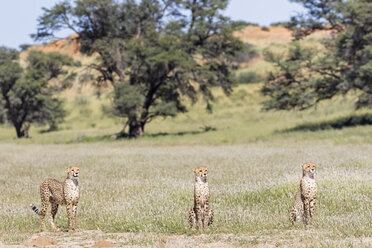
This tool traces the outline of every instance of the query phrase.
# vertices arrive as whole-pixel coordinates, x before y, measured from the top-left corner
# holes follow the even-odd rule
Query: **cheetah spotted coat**
[[[207,180],[207,169],[204,167],[199,167],[194,169],[195,177],[196,181],[194,187],[194,207],[190,209],[189,214],[189,221],[191,228],[206,229],[213,223],[213,215],[214,217],[213,209],[210,208],[209,203],[210,195],[209,186]]]
[[[67,210],[68,220],[68,230],[72,231],[76,230],[76,222],[77,206],[79,199],[79,187],[78,182],[79,168],[75,167],[69,167],[67,170],[67,178],[63,182],[53,179],[47,179],[42,183],[40,187],[41,203],[42,206],[40,211],[35,205],[30,205],[33,211],[40,216],[40,223],[42,232],[46,231],[45,220],[46,213],[50,204],[51,206],[51,213],[50,220],[51,226],[53,231],[58,231],[55,225],[54,220],[58,210],[59,205],[65,205]]]
[[[315,209],[315,203],[317,195],[317,185],[314,177],[315,171],[315,164],[311,163],[306,163],[302,165],[303,172],[303,176],[300,182],[300,188],[297,192],[295,196],[294,203],[290,213],[290,219],[292,223],[304,220],[306,224],[311,224],[314,215]]]

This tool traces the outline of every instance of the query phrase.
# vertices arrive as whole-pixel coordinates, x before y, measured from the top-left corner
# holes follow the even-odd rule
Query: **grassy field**
[[[300,141],[282,143],[264,142],[257,144],[209,146],[134,146],[125,142],[88,143],[84,144],[28,145],[0,144],[1,169],[0,182],[2,186],[0,216],[0,230],[3,242],[10,243],[21,243],[39,230],[38,217],[27,207],[32,202],[40,206],[38,188],[40,183],[44,178],[51,177],[63,180],[66,166],[73,164],[81,168],[80,182],[81,190],[81,199],[78,216],[78,227],[82,230],[101,230],[118,246],[130,245],[132,241],[115,236],[115,233],[138,233],[137,245],[156,246],[161,239],[166,243],[170,236],[185,235],[184,242],[198,234],[189,230],[187,219],[188,208],[193,205],[193,177],[192,168],[199,164],[208,166],[210,172],[209,179],[212,195],[211,201],[215,212],[215,221],[207,236],[202,239],[205,243],[221,242],[230,246],[265,245],[285,246],[298,245],[318,247],[352,246],[361,247],[371,245],[372,219],[371,205],[372,201],[372,148],[371,144],[347,145],[335,145],[331,142]],[[317,176],[319,195],[314,224],[310,228],[300,224],[293,226],[289,223],[288,215],[294,193],[298,187],[301,173],[300,164],[305,161],[313,161],[318,165]],[[66,227],[67,221],[65,209],[61,208],[56,220],[57,226]],[[59,235],[49,234],[53,238]]]
[[[229,99],[218,89],[213,90],[216,98],[212,115],[206,112],[204,103],[201,101],[189,107],[189,113],[181,114],[174,118],[156,119],[145,127],[146,136],[137,140],[125,140],[124,143],[129,143],[133,145],[196,145],[243,144],[253,142],[283,140],[331,140],[337,144],[364,143],[371,143],[372,137],[372,125],[357,126],[369,123],[355,123],[355,126],[342,129],[322,129],[315,132],[311,131],[322,123],[328,124],[337,123],[344,118],[367,115],[372,124],[372,110],[363,110],[355,111],[354,106],[355,98],[352,94],[345,97],[340,97],[328,102],[320,104],[317,108],[305,111],[279,112],[262,112],[260,103],[265,99],[259,93],[261,83],[237,86]],[[30,132],[31,139],[15,139],[15,129],[8,125],[0,126],[0,143],[31,144],[65,144],[100,141],[111,141],[111,135],[120,131],[125,120],[110,117],[105,109],[109,107],[110,103],[107,97],[98,98],[94,96],[82,94],[73,99],[67,99],[66,104],[69,115],[61,126],[59,132],[42,133],[47,127],[32,126]],[[297,131],[289,131],[302,126],[309,126]]]

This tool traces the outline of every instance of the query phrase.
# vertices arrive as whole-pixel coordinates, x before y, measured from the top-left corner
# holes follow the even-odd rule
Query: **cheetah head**
[[[207,177],[208,171],[206,167],[201,166],[196,168],[193,171],[195,175],[196,181],[200,181],[205,182],[207,181]]]
[[[314,176],[315,172],[315,167],[316,167],[314,163],[308,162],[309,163],[305,163],[302,165],[303,175],[308,175],[312,177]]]
[[[79,173],[79,168],[77,167],[70,166],[72,167],[67,168],[67,177],[71,179],[78,179]]]

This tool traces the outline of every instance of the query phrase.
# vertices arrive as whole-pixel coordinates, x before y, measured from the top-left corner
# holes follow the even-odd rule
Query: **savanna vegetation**
[[[228,1],[223,0],[205,1],[177,1],[173,0],[155,1],[114,1],[110,0],[100,1],[81,0],[74,3],[62,2],[51,9],[45,9],[44,14],[39,19],[38,31],[35,35],[36,40],[53,37],[55,32],[63,28],[68,28],[78,35],[78,40],[81,45],[80,51],[84,54],[91,55],[95,52],[99,58],[97,62],[88,66],[100,74],[94,79],[96,84],[100,85],[110,82],[113,88],[113,114],[127,118],[121,136],[125,134],[125,128],[129,126],[128,137],[138,137],[143,135],[145,126],[149,122],[158,117],[174,116],[179,112],[186,112],[186,107],[181,100],[187,97],[195,102],[198,94],[202,94],[205,101],[207,109],[211,110],[211,102],[213,98],[211,87],[220,86],[226,94],[230,93],[233,82],[232,71],[232,58],[236,57],[242,49],[241,41],[233,36],[233,26],[230,20],[222,14],[222,10],[226,8]]]
[[[303,3],[308,10],[308,15],[292,18],[293,35],[296,40],[302,39],[316,30],[325,30],[329,31],[329,36],[321,40],[319,47],[307,47],[298,41],[292,43],[287,54],[276,55],[270,52],[266,53],[267,60],[276,65],[277,71],[270,74],[262,92],[271,98],[265,104],[265,108],[285,110],[297,108],[301,110],[309,108],[324,100],[331,99],[336,95],[340,94],[344,95],[351,91],[358,93],[358,100],[355,104],[357,108],[372,107],[372,54],[371,27],[372,21],[371,17],[372,5],[370,1],[357,1],[299,0],[294,2]]]
[[[372,174],[372,110],[368,108],[370,99],[368,15],[371,4],[366,1],[297,1],[309,9],[309,13],[264,29],[246,22],[231,22],[220,14],[228,1],[82,1],[62,2],[40,16],[36,38],[47,37],[67,24],[80,36],[61,41],[53,41],[43,46],[27,46],[22,53],[4,48],[0,57],[0,81],[12,74],[3,72],[15,67],[14,92],[24,92],[15,87],[38,86],[29,90],[39,99],[26,123],[32,123],[27,139],[15,139],[13,124],[2,95],[0,107],[0,183],[2,191],[0,195],[0,242],[9,245],[29,245],[31,240],[40,237],[51,239],[52,245],[65,247],[74,246],[90,247],[98,240],[105,240],[116,246],[147,247],[293,247],[370,247],[372,243]],[[39,206],[39,184],[46,178],[65,179],[65,168],[71,165],[80,167],[81,200],[78,209],[78,233],[39,233],[39,219],[29,208],[30,203]],[[288,214],[301,176],[300,164],[310,160],[317,164],[318,199],[313,226],[306,226],[301,223],[291,226]],[[189,229],[187,218],[189,208],[193,205],[193,168],[199,165],[208,166],[211,203],[215,213],[215,223],[204,233]],[[146,133],[130,126],[129,119],[139,121],[147,113],[159,113],[146,124]],[[55,224],[63,230],[67,227],[66,210],[60,207]],[[160,84],[150,107],[144,108],[148,93],[154,83]],[[180,7],[198,17],[194,22],[175,8]],[[174,22],[156,22],[167,14],[174,17]],[[50,68],[58,68],[58,77],[51,79]],[[208,28],[222,35],[205,37]],[[56,55],[55,49],[70,56]],[[194,66],[199,74],[190,75]],[[221,75],[221,65],[226,62],[226,66]],[[177,72],[182,83],[175,80]],[[32,101],[22,106],[34,106]],[[220,76],[222,81],[212,81]],[[139,136],[134,139],[125,136]]]
[[[0,86],[1,94],[0,103],[3,110],[2,116],[2,120],[6,120],[14,126],[18,138],[27,137],[30,126],[33,122],[44,123],[48,123],[50,131],[56,130],[58,123],[62,122],[66,114],[63,108],[63,102],[54,95],[58,92],[69,86],[71,82],[76,75],[66,70],[65,66],[74,66],[73,58],[57,53],[43,53],[39,51],[32,51],[28,54],[26,62],[27,64],[24,70],[19,62],[19,52],[13,49],[8,49],[4,47],[0,47]]]

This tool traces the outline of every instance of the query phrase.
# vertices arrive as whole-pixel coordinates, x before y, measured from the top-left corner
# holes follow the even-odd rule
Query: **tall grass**
[[[192,234],[188,227],[187,216],[188,210],[193,204],[193,179],[192,168],[198,165],[206,165],[210,170],[209,181],[212,195],[211,203],[215,211],[215,221],[209,233],[242,235],[248,233],[256,235],[275,235],[289,231],[302,231],[309,237],[315,233],[320,235],[326,231],[333,242],[345,238],[357,239],[370,236],[372,231],[371,218],[372,191],[371,176],[372,147],[368,145],[347,145],[335,146],[329,143],[312,142],[283,144],[265,143],[255,145],[151,147],[133,147],[123,142],[61,145],[0,145],[1,168],[0,183],[2,190],[0,212],[0,232],[11,234],[14,238],[39,231],[38,217],[27,207],[31,203],[40,205],[38,188],[43,179],[50,177],[62,180],[65,176],[65,168],[72,164],[80,167],[81,171],[80,179],[81,197],[78,214],[78,227],[83,230],[94,230],[99,229],[105,232],[139,232],[173,234]],[[317,177],[319,194],[314,225],[307,230],[302,223],[291,227],[288,216],[294,193],[298,187],[301,174],[300,164],[305,161],[314,161],[318,166]],[[56,223],[61,227],[67,227],[67,218],[63,207],[58,212]]]

